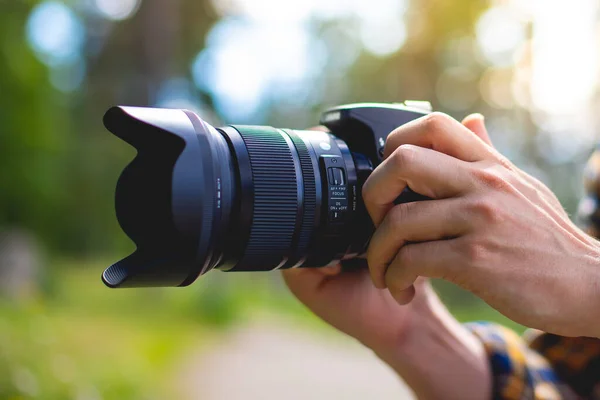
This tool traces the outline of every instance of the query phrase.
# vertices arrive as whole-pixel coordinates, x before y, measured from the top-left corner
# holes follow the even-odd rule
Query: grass
[[[276,314],[316,329],[324,326],[292,297],[275,275],[266,273],[244,274],[211,273],[189,288],[128,290],[109,290],[100,283],[99,275],[104,265],[68,261],[51,270],[52,275],[39,295],[19,302],[0,300],[0,399],[138,399],[177,398],[177,369],[188,352],[214,343],[225,330],[260,313]],[[522,330],[520,326],[511,322],[474,297],[447,284],[435,283],[438,291],[460,321],[491,320]]]
[[[199,330],[195,327],[187,327],[181,323],[177,325],[149,324],[68,312],[63,309],[52,310],[32,305],[17,307],[8,307],[5,303],[0,309],[3,320],[0,330],[0,397],[59,399],[80,398],[83,391],[98,394],[89,398],[166,398],[161,393],[167,394],[171,388],[161,386],[164,380],[157,378],[166,373],[179,354],[194,341],[190,334]]]
[[[101,286],[96,268],[67,266],[58,270],[48,293],[18,303],[5,301],[0,303],[0,399],[23,399],[38,398],[49,399],[158,399],[171,398],[176,391],[170,375],[188,349],[202,345],[203,340],[210,340],[214,333],[197,319],[185,318],[180,314],[169,312],[176,307],[161,291],[111,291]]]

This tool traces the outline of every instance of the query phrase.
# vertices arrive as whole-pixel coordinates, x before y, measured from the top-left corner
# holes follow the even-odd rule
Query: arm
[[[432,295],[429,300],[429,306],[420,315],[399,345],[376,350],[376,354],[402,377],[413,390],[419,399],[486,399],[491,397],[493,378],[485,348],[480,340],[465,327],[458,323],[436,296]]]
[[[532,398],[534,393],[539,397],[568,399],[597,397],[600,392],[600,339],[585,337],[565,337],[534,330],[526,332],[524,341],[511,331],[499,326],[483,323],[468,324],[469,329],[482,340],[491,362],[495,396],[502,398]],[[584,175],[586,196],[580,203],[578,218],[586,233],[598,239],[600,232],[600,221],[598,211],[600,191],[600,152],[596,151],[588,162]]]
[[[410,303],[401,305],[406,303],[405,292],[374,288],[366,271],[340,274],[340,266],[315,270],[284,270],[286,282],[294,294],[308,307],[325,321],[369,347],[407,382],[419,398],[470,399],[511,399],[532,398],[534,393],[538,398],[561,399],[574,398],[571,386],[577,391],[577,384],[563,373],[571,370],[576,380],[582,377],[581,370],[565,368],[564,363],[572,362],[573,358],[557,360],[556,355],[572,354],[573,349],[581,349],[578,342],[585,339],[573,339],[571,351],[562,352],[555,347],[539,347],[540,340],[534,341],[532,350],[512,332],[499,326],[479,323],[462,326],[452,317],[441,303],[425,279],[418,278],[409,291]],[[566,217],[558,202],[547,188],[531,178],[530,184],[546,202],[545,206]],[[470,116],[462,123],[489,145],[489,140],[481,116]],[[588,361],[592,367],[600,362],[600,356]],[[596,381],[600,375],[594,369]],[[538,337],[555,337],[547,334]]]
[[[283,271],[286,282],[294,294],[317,315],[336,328],[360,341],[393,369],[411,387],[418,399],[481,399],[518,400],[532,398],[563,400],[594,397],[600,383],[600,340],[587,338],[566,338],[539,332],[526,341],[507,328],[488,323],[459,324],[442,304],[426,280],[420,279],[415,282],[415,296],[409,305],[400,306],[386,290],[374,289],[366,272],[340,273],[340,266],[321,269],[293,270]],[[526,344],[531,340],[531,348]]]
[[[519,338],[514,332],[497,325],[486,323],[473,323],[466,326],[483,344],[489,361],[492,379],[493,398],[502,399],[542,398],[560,399],[592,398],[600,393],[600,339],[586,337],[565,337],[543,332],[530,330],[526,340]],[[508,180],[527,194],[535,193],[533,200],[556,222],[564,227],[563,235],[569,238],[575,237],[588,243],[595,244],[592,239],[584,235],[571,224],[557,199],[543,184],[514,168],[518,179]],[[600,154],[596,152],[589,161],[585,174],[587,195],[580,207],[580,219],[589,234],[597,237],[600,230],[600,219],[597,218],[600,192]],[[481,118],[470,118],[462,123],[490,146],[492,146]],[[457,150],[442,141],[436,145],[456,154]],[[584,269],[576,270],[578,276],[586,276]],[[535,311],[537,304],[521,304],[521,307],[533,306]],[[513,234],[519,237],[519,232],[516,228]],[[595,324],[587,320],[591,329]],[[514,299],[519,301],[519,292]],[[472,148],[463,143],[465,149]],[[578,287],[573,287],[570,291],[576,291]],[[593,300],[593,296],[583,300]]]
[[[477,337],[458,323],[441,303],[427,281],[423,279],[416,281],[414,302],[405,306],[399,305],[387,290],[376,289],[371,282],[367,270],[340,273],[340,266],[317,269],[291,269],[283,272],[287,284],[296,297],[322,319],[339,330],[355,338],[369,348],[402,377],[420,399],[488,399],[491,392],[491,378],[488,360],[482,344]]]

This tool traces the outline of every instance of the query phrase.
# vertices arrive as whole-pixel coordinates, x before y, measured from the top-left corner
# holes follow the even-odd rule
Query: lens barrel
[[[104,282],[111,287],[162,286],[186,286],[199,276],[215,268],[227,271],[261,271],[297,267],[320,267],[339,260],[356,256],[364,251],[373,228],[359,196],[362,184],[373,168],[367,157],[351,153],[344,141],[329,133],[318,131],[299,131],[260,126],[228,126],[215,129],[190,111],[116,107],[106,112],[106,128],[138,149],[138,155],[124,171],[117,184],[116,197],[117,217],[123,229],[137,245],[137,250],[130,256],[108,268],[103,275]]]
[[[222,131],[230,137],[239,135],[242,139],[230,142],[244,145],[234,149],[234,154],[247,153],[249,157],[236,157],[243,162],[238,164],[237,168],[251,170],[251,181],[243,184],[251,186],[251,196],[245,196],[239,200],[249,203],[246,207],[252,209],[252,216],[242,256],[230,270],[265,270],[276,269],[286,266],[293,259],[302,227],[302,220],[305,209],[305,194],[303,176],[309,171],[303,171],[296,148],[287,134],[275,128],[240,126]],[[312,202],[314,208],[314,192]]]
[[[230,228],[229,245],[218,268],[227,271],[262,271],[295,267],[322,266],[349,254],[351,241],[345,238],[355,221],[354,214],[359,202],[354,161],[347,147],[328,133],[313,131],[298,131],[266,127],[244,126],[218,128],[228,140],[239,175],[236,207]],[[327,208],[330,204],[328,193],[330,188],[324,162],[333,163],[346,178],[336,186],[337,197],[333,201],[343,204],[336,220],[330,222]],[[364,246],[370,232],[367,224],[364,235],[358,235],[361,251]]]

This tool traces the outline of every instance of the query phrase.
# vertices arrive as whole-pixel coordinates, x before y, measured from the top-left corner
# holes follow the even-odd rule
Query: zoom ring
[[[244,140],[249,156],[254,189],[254,199],[252,225],[245,253],[239,264],[242,270],[256,270],[271,269],[279,265],[289,257],[295,229],[298,210],[298,185],[292,152],[288,143],[279,131],[272,128],[262,127],[236,126],[238,131]]]
[[[304,210],[300,230],[296,255],[302,255],[307,254],[308,248],[310,244],[313,231],[313,227],[317,205],[316,190],[314,167],[307,147],[303,140],[293,131],[289,130],[285,130],[292,140],[295,146],[299,156],[303,178],[304,190]]]

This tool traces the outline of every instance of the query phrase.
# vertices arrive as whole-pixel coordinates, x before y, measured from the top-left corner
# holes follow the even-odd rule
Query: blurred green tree
[[[3,2],[0,14],[0,124],[0,148],[2,152],[0,159],[0,227],[22,226],[37,233],[56,246],[64,236],[63,218],[67,214],[69,171],[68,155],[72,137],[68,109],[64,106],[69,100],[50,86],[48,81],[47,70],[34,56],[26,42],[24,28],[32,2],[21,1],[17,2]]]

